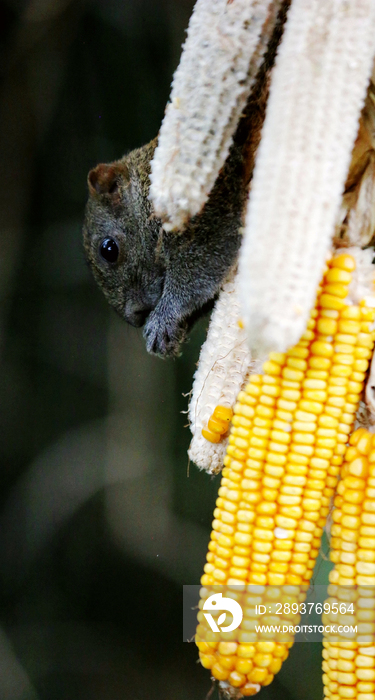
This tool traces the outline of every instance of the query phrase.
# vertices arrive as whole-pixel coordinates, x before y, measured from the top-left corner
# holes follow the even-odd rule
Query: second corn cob
[[[221,433],[213,433],[207,424],[219,406],[227,410],[232,408],[249,372],[251,361],[244,330],[239,326],[240,308],[237,292],[237,278],[234,274],[224,285],[212,315],[206,340],[201,350],[198,367],[195,373],[191,399],[189,405],[189,420],[192,438],[188,453],[190,458],[198,467],[214,473],[221,469],[227,446],[227,437],[223,437],[229,426]],[[230,409],[230,419],[233,414]]]
[[[375,436],[364,429],[358,429],[350,438],[350,446],[347,450],[335,501],[333,520],[330,558],[336,564],[330,575],[329,597],[328,601],[330,613],[323,615],[323,623],[337,626],[337,634],[331,634],[323,641],[323,679],[325,696],[331,700],[346,698],[357,700],[375,700]],[[348,614],[347,609],[351,605],[353,612]],[[349,627],[356,628],[356,633]]]
[[[274,586],[275,595],[283,595],[284,587],[294,587],[294,600],[301,600],[304,586],[311,577],[330,503],[335,488],[347,441],[353,425],[374,341],[370,323],[374,317],[374,310],[362,305],[351,304],[345,301],[355,264],[353,257],[343,254],[333,258],[326,273],[306,330],[297,345],[284,354],[272,353],[264,364],[262,375],[252,375],[244,392],[240,392],[236,406],[211,537],[202,583],[205,588],[219,584],[238,586]],[[268,684],[288,653],[292,640],[260,639],[256,633],[254,620],[245,618],[227,647],[223,647],[212,638],[201,614],[196,640],[202,662],[218,680],[238,689],[238,697],[255,694],[260,686]],[[202,591],[202,601],[207,597],[207,590]]]

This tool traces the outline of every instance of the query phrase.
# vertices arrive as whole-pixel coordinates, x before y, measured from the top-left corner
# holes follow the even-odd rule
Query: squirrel
[[[227,159],[201,212],[190,219],[182,233],[164,231],[160,220],[154,215],[151,203],[148,198],[150,182],[150,165],[157,143],[157,139],[110,164],[100,164],[90,171],[88,177],[89,198],[87,203],[83,231],[84,247],[86,258],[97,282],[111,305],[127,322],[136,327],[144,326],[143,334],[148,352],[164,357],[178,355],[181,345],[194,322],[212,306],[228,273],[235,267],[241,240],[241,229],[257,147],[265,112],[270,73],[281,36],[288,2],[281,11],[244,112],[239,122]]]

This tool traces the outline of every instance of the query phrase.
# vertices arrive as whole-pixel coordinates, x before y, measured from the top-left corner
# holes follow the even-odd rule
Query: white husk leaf
[[[191,460],[200,468],[215,473],[221,469],[229,438],[223,438],[220,443],[214,444],[206,440],[201,433],[202,427],[207,427],[207,423],[217,405],[221,405],[232,408],[250,370],[251,360],[244,330],[237,325],[240,317],[236,278],[232,279],[224,285],[212,315],[206,341],[202,347],[197,370],[195,374],[189,410],[190,427],[193,436],[188,453]]]
[[[330,245],[344,187],[375,50],[375,0],[293,0],[272,77],[266,116],[256,162],[239,268],[241,302],[244,321],[251,347],[257,353],[284,351],[297,342],[306,324]]]
[[[180,62],[173,79],[171,96],[161,128],[158,143],[151,166],[151,179],[150,196],[156,213],[163,221],[165,230],[181,229],[188,219],[201,210],[228,154],[234,132],[246,102],[268,44],[282,0],[197,0],[189,25],[187,39],[184,45]]]

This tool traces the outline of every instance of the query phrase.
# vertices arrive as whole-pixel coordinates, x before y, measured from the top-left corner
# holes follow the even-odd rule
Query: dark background
[[[109,161],[150,140],[158,132],[193,0],[4,0],[0,2],[0,224],[1,228],[0,291],[1,387],[0,554],[0,700],[122,700],[128,697],[145,700],[204,700],[210,688],[209,672],[197,665],[196,645],[182,642],[182,584],[198,583],[204,564],[218,482],[188,464],[187,398],[208,319],[195,328],[181,358],[165,362],[146,355],[141,332],[126,326],[108,306],[90,276],[83,257],[80,232],[86,193],[86,172],[100,161]],[[263,700],[321,698],[320,644],[297,644],[274,683],[261,692]],[[329,564],[318,561],[319,580],[325,581]]]

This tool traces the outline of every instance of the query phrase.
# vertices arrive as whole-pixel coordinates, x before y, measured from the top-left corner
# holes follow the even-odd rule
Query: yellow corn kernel
[[[284,353],[272,352],[270,353],[269,354],[269,360],[273,361],[282,366],[284,366],[286,360],[286,356]]]
[[[202,428],[202,436],[210,442],[212,443],[216,443],[220,442],[221,438],[221,434],[216,432],[214,432],[206,428]]]
[[[348,290],[346,285],[339,283],[333,283],[326,285],[324,288],[325,292],[338,297],[341,299],[345,298],[347,296]]]
[[[302,382],[302,386],[304,389],[325,390],[327,387],[327,382],[323,380],[308,378]]]
[[[301,339],[299,344],[302,345],[300,344],[304,341],[310,342],[314,338],[314,334],[311,330],[307,330],[302,334]]]
[[[301,347],[297,345],[289,350],[288,349],[287,356],[290,357],[294,357],[302,359],[306,359],[307,358],[309,354],[309,350],[306,348]]]
[[[332,367],[331,372],[331,376],[334,377],[345,377],[347,378],[353,375],[353,371],[354,361],[352,365],[337,364],[335,363]]]
[[[324,341],[314,341],[311,346],[311,352],[318,357],[321,357],[327,359],[332,357],[334,351],[332,344]]]
[[[327,380],[329,376],[329,375],[328,371],[327,371],[308,369],[306,372],[306,378]]]
[[[284,379],[289,380],[296,382],[301,382],[304,377],[304,372],[298,369],[294,369],[293,367],[287,366],[282,369],[282,375]]]
[[[368,362],[372,357],[373,352],[372,350],[358,347],[356,347],[354,357],[355,355],[355,362],[357,362],[357,360],[364,360]],[[352,379],[354,381],[358,381],[363,382],[363,379],[361,378],[358,379],[356,375],[362,375],[366,373],[362,372],[353,372]]]
[[[293,357],[288,357],[286,363],[288,368],[289,368],[297,370],[304,372],[307,370],[307,364],[305,360],[305,359]]]
[[[318,332],[324,335],[330,336],[335,334],[337,330],[337,321],[333,319],[324,318],[320,318],[317,322],[317,328]]]
[[[227,422],[229,424],[232,419],[233,415],[233,412],[231,408],[226,407],[219,405],[214,409],[213,415],[219,420]]]
[[[228,427],[228,423],[224,423],[224,422],[212,416],[209,420],[208,423],[207,428],[212,432],[217,433],[221,435],[227,431]]]
[[[361,326],[359,322],[354,320],[344,318],[338,322],[338,329],[340,333],[353,335],[357,336],[361,330]]]
[[[339,255],[335,256],[331,259],[329,264],[331,268],[338,268],[347,272],[353,272],[355,269],[355,262],[354,258],[350,255],[344,253]],[[349,280],[347,283],[351,281]]]
[[[345,303],[342,299],[338,297],[333,295],[334,294],[323,293],[320,297],[319,303],[322,308],[337,310],[339,311],[343,309],[345,305]]]
[[[264,372],[272,376],[276,376],[281,374],[281,369],[280,365],[276,363],[271,361],[268,361],[263,364],[263,368]]]
[[[345,270],[334,267],[327,272],[325,279],[330,283],[341,283],[346,285],[350,283],[351,277],[350,272]]]

